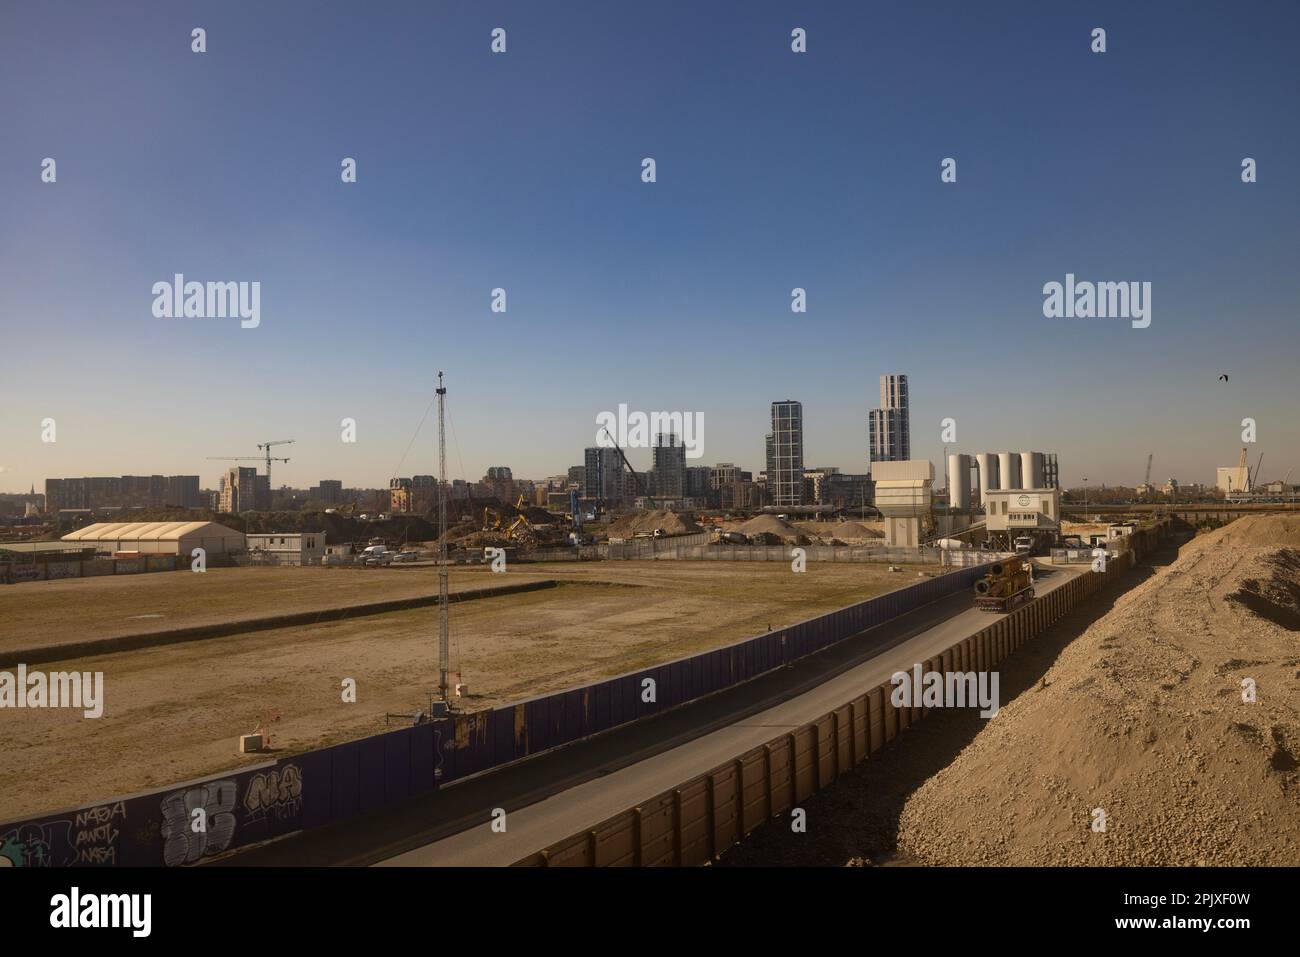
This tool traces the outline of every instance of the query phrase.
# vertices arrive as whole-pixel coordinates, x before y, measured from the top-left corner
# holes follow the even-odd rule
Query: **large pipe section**
[[[1021,489],[1021,476],[1020,457],[1017,453],[1009,452],[999,452],[998,456],[999,488],[1003,490]]]
[[[965,511],[970,509],[970,469],[971,457],[967,454],[949,454],[948,459],[948,467],[949,505],[950,509]]]

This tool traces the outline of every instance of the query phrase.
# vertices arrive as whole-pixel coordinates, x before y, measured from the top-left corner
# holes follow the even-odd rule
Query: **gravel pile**
[[[939,865],[1300,865],[1300,525],[1300,521],[1282,515],[1243,518],[1184,546],[1178,560],[1129,593],[1065,649],[1037,686],[1006,705],[954,760],[909,796],[899,822],[898,851],[914,861]],[[1254,679],[1257,702],[1243,702],[1243,679]],[[1091,829],[1097,807],[1105,813],[1105,832]]]

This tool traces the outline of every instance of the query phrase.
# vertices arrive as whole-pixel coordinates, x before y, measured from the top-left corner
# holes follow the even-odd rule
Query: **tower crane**
[[[276,445],[291,444],[297,440],[275,440],[263,443],[259,443],[257,447],[265,453],[261,456],[206,457],[210,460],[231,461],[263,461],[266,469],[268,496],[274,491],[271,482],[271,463],[274,461],[287,462],[291,460],[287,457],[271,457],[271,447]]]
[[[272,446],[288,444],[292,444],[296,440],[275,440],[258,444],[258,449],[265,451],[265,457],[266,471],[268,483],[268,489],[273,489],[271,482],[271,462],[273,461],[270,450]],[[289,458],[274,459],[274,460],[288,462]]]

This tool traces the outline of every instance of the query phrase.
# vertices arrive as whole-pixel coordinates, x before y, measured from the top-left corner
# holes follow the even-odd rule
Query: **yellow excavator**
[[[527,547],[535,547],[539,541],[532,527],[524,516],[520,515],[506,530],[507,539],[518,541]]]

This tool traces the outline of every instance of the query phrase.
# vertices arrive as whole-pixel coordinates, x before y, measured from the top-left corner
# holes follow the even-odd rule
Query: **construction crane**
[[[1153,457],[1153,453],[1149,453],[1145,473],[1144,482],[1145,496],[1149,498],[1153,497],[1153,490],[1151,487],[1151,476]]]
[[[1247,492],[1259,485],[1260,481],[1263,453],[1261,452],[1253,473],[1248,473],[1247,486]]]
[[[296,440],[275,440],[264,443],[258,443],[259,450],[264,450],[265,454],[266,473],[267,477],[268,489],[273,489],[271,482],[271,462],[273,461],[270,450],[272,446],[288,444],[292,444]],[[288,462],[289,458],[283,458],[274,460]]]
[[[632,475],[637,487],[649,504],[652,510],[658,510],[657,505],[642,482],[640,477],[637,472],[633,469],[622,450],[618,445],[612,434],[605,427],[604,432],[609,438],[612,445],[618,453],[624,465]]]
[[[270,499],[272,492],[272,488],[270,484],[270,463],[273,459],[268,455],[264,457],[259,456],[206,457],[210,460],[231,461],[265,461],[267,472],[267,500],[266,504],[269,509],[271,504]],[[279,461],[288,462],[289,458],[277,458],[273,461]]]
[[[268,495],[274,490],[271,481],[271,462],[276,461],[287,462],[291,460],[287,457],[279,458],[273,458],[270,451],[272,446],[294,443],[297,440],[274,440],[263,443],[259,443],[257,447],[265,452],[263,456],[213,457],[208,457],[209,459],[225,461],[235,461],[256,460],[265,462],[268,491]]]

